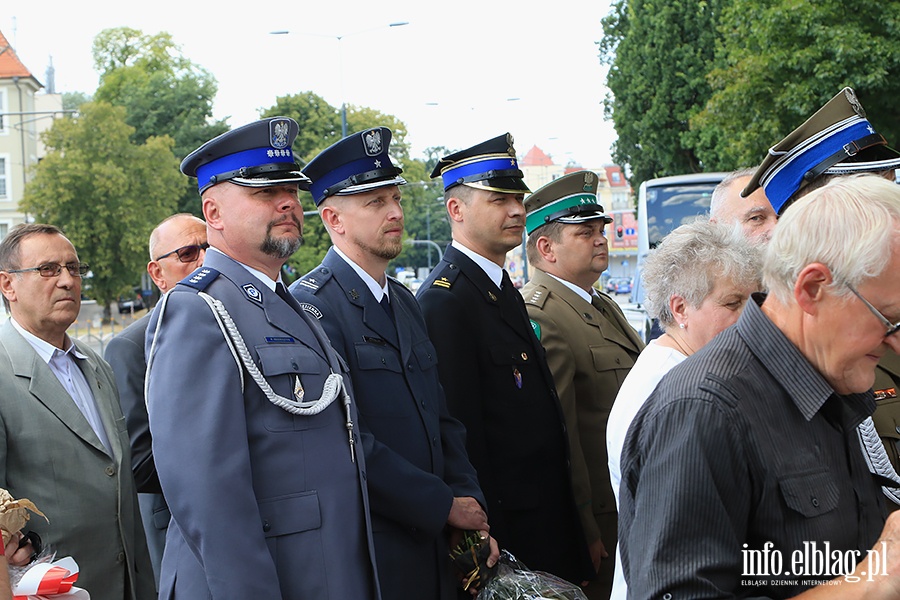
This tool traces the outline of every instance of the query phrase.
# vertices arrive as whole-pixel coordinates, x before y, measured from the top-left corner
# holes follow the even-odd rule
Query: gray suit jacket
[[[39,533],[44,541],[61,556],[71,555],[81,567],[77,586],[87,589],[93,600],[149,599],[155,597],[155,587],[137,503],[125,420],[118,402],[115,382],[110,367],[87,346],[76,341],[76,348],[89,358],[80,362],[95,399],[114,454],[110,457],[87,421],[55,375],[9,321],[0,326],[0,486],[7,488],[14,497],[31,499],[49,518],[50,523],[33,516],[26,527]]]
[[[270,402],[242,366],[237,364],[211,310],[198,293],[204,291],[224,304],[258,368],[276,394],[291,399],[302,387],[306,400],[319,399],[330,365],[350,384],[350,377],[319,326],[294,301],[290,306],[241,265],[218,251],[208,251],[203,266],[168,293],[163,314],[157,328],[162,302],[157,305],[147,333],[149,371],[147,396],[156,468],[171,514],[160,578],[160,598],[235,600],[264,599],[368,600],[378,598],[362,443],[357,445],[356,462],[351,462],[344,408],[339,399],[315,416],[295,416]],[[151,356],[149,347],[155,337],[158,343]],[[359,423],[353,406],[353,421]]]

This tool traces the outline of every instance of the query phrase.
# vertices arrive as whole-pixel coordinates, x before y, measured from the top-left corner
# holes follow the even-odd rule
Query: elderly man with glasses
[[[140,519],[131,462],[129,442],[111,368],[86,345],[69,337],[66,331],[79,315],[82,279],[90,267],[79,261],[75,248],[57,227],[30,223],[13,228],[0,244],[0,289],[11,318],[0,327],[0,486],[17,498],[29,498],[49,517],[49,523],[40,518],[30,520],[29,525],[58,556],[72,556],[80,566],[78,586],[88,591],[93,600],[141,600],[155,597],[152,571]]]
[[[109,342],[105,352],[105,358],[113,369],[118,387],[120,400],[131,442],[132,466],[138,493],[138,497],[155,578],[158,584],[161,561],[170,514],[161,489],[151,450],[152,439],[144,396],[144,385],[146,366],[144,347],[145,334],[150,320],[150,311],[146,315],[131,324]],[[163,220],[150,234],[148,273],[163,295],[202,264],[208,244],[205,222],[190,214],[180,213]]]
[[[766,250],[762,275],[768,295],[754,295],[735,324],[666,374],[637,416],[626,437],[622,458],[620,530],[623,567],[631,598],[805,597],[895,597],[900,584],[900,512],[886,520],[880,488],[887,481],[869,471],[856,429],[876,408],[872,385],[880,356],[900,348],[900,278],[900,187],[876,175],[854,175],[834,180],[786,208]]]

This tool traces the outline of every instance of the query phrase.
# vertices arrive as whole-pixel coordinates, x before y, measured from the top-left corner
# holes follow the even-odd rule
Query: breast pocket
[[[599,377],[607,380],[600,382],[603,387],[616,388],[620,387],[634,363],[632,356],[621,347],[615,344],[607,344],[603,345],[590,347],[593,366]],[[609,409],[614,398],[614,394],[609,396]]]
[[[493,388],[489,392],[496,395],[496,399],[500,402],[514,402],[518,407],[518,403],[534,396],[530,394],[511,394],[511,390],[520,390],[528,386],[534,386],[541,376],[533,347],[523,344],[506,344],[491,346],[490,351],[491,360],[496,369],[486,380]]]
[[[806,517],[810,518],[819,516],[834,510],[837,506],[839,498],[838,488],[831,474],[825,471],[799,475],[786,476],[779,480],[779,487],[782,495],[788,507]]]
[[[424,372],[437,366],[437,353],[433,345],[430,340],[424,340],[413,345],[412,352],[416,359],[419,370]]]
[[[259,346],[255,347],[259,360],[259,369],[274,393],[290,400],[299,400],[302,393],[302,401],[312,401],[321,397],[325,380],[330,373],[327,363],[317,354],[307,347],[300,345],[280,345],[276,346]],[[265,427],[271,431],[294,431],[320,427],[325,425],[324,412],[318,415],[306,416],[294,415],[274,405],[266,397],[264,401]],[[257,387],[257,383],[245,374],[245,387],[250,386]]]
[[[355,350],[358,364],[360,370],[384,370],[396,373],[402,372],[402,366],[395,350],[385,344],[380,344],[368,342],[359,342],[355,344]]]

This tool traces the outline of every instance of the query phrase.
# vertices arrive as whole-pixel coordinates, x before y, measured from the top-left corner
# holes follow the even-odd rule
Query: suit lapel
[[[456,265],[477,290],[484,301],[500,312],[501,319],[518,335],[524,340],[529,342],[536,341],[524,310],[524,303],[520,303],[511,295],[504,294],[478,265],[464,254],[450,245],[444,255],[444,259]]]
[[[29,392],[50,411],[75,434],[89,444],[105,454],[106,450],[84,416],[51,369],[40,357],[30,344],[15,329],[9,321],[0,328],[0,341],[6,349],[15,375],[29,380]],[[88,379],[92,392],[96,390],[96,375]],[[104,421],[104,426],[108,432],[115,431],[114,426]]]
[[[123,450],[117,430],[117,426],[113,417],[121,411],[117,396],[112,391],[110,384],[101,374],[99,366],[93,356],[87,352],[81,342],[75,341],[76,348],[87,358],[78,362],[90,388],[104,427],[114,458],[118,460],[123,454]]]
[[[333,271],[333,277],[344,293],[349,303],[362,313],[362,320],[365,325],[376,333],[387,342],[399,349],[398,327],[390,318],[382,306],[377,302],[366,284],[347,262],[343,259],[331,248],[322,263]],[[390,296],[392,302],[396,300],[397,294]]]
[[[262,311],[269,324],[289,335],[299,342],[315,336],[312,326],[307,321],[308,317],[295,301],[289,305],[272,290],[238,262],[219,252],[210,252],[204,263],[219,272],[241,291],[248,305],[253,306]],[[326,350],[320,347],[313,347],[305,344],[327,361]]]
[[[545,287],[569,305],[575,313],[579,315],[586,324],[596,327],[604,338],[638,354],[642,347],[636,333],[610,302],[601,297],[598,301],[605,306],[605,311],[601,312],[593,303],[587,304],[582,297],[553,277],[542,271],[536,270],[534,278],[535,283]]]

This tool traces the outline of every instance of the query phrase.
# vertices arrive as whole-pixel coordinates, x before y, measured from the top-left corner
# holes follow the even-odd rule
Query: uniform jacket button
[[[269,522],[268,521],[264,521],[263,526],[263,530],[264,532],[268,532],[271,530],[271,526]]]
[[[114,466],[110,465],[105,468],[105,473],[110,477],[114,476],[116,471],[115,470]]]

